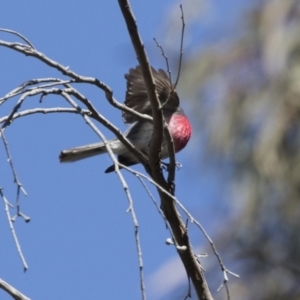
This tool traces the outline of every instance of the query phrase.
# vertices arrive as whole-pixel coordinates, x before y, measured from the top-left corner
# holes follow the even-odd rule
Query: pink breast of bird
[[[172,115],[168,124],[168,128],[173,139],[175,152],[179,152],[180,151],[185,147],[189,140],[191,136],[192,130],[191,125],[187,117],[183,114],[176,114],[176,113]]]

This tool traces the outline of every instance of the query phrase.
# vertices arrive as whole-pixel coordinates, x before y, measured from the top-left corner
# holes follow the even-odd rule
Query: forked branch
[[[174,194],[174,183],[168,183],[164,177],[161,169],[159,166],[159,154],[163,131],[163,117],[160,108],[160,104],[158,99],[147,56],[145,52],[144,47],[138,32],[136,21],[130,8],[129,1],[125,0],[119,0],[119,4],[125,20],[131,40],[142,69],[145,83],[147,87],[148,96],[150,100],[152,108],[154,126],[153,137],[153,144],[150,151],[149,164],[150,169],[148,172],[155,182],[161,187],[167,191],[172,195]],[[172,229],[176,244],[187,250],[177,250],[178,253],[185,267],[186,271],[194,286],[198,299],[209,300],[213,299],[211,295],[203,273],[198,262],[195,257],[192,247],[189,241],[187,230],[176,208],[174,200],[159,189],[158,189],[164,214]]]

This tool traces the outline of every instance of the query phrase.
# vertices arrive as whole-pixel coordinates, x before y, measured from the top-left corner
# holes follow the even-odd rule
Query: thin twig
[[[22,104],[25,99],[30,96],[34,96],[39,93],[41,93],[41,91],[37,89],[29,92],[27,92],[22,94],[20,98],[17,102],[17,103],[14,107],[11,112],[8,116],[6,120],[2,126],[1,129],[3,129],[9,125],[10,125],[14,114],[18,111]]]
[[[146,300],[145,287],[144,278],[142,253],[140,240],[139,233],[139,226],[137,218],[134,210],[133,201],[127,184],[124,178],[119,169],[119,164],[114,155],[105,137],[99,129],[95,125],[86,114],[82,114],[82,116],[86,122],[95,132],[98,135],[105,145],[108,153],[115,165],[115,170],[121,182],[123,187],[129,203],[129,207],[127,211],[131,213],[132,218],[134,226],[135,239],[136,243],[139,266],[140,282],[142,296],[142,300]],[[82,111],[80,107],[73,101],[68,93],[62,91],[61,95],[78,111]]]
[[[21,85],[5,95],[4,97],[0,98],[0,105],[4,103],[7,99],[12,98],[16,96],[24,93],[29,92],[37,88],[41,89],[42,88],[47,88],[52,87],[57,85],[61,85],[75,82],[73,79],[69,80],[63,80],[55,78],[41,78],[39,79],[33,79],[26,82],[22,84]],[[26,87],[42,83],[43,82],[53,82],[51,83],[50,83],[27,89],[25,89]]]
[[[142,296],[142,300],[146,300],[145,285],[144,277],[143,262],[142,252],[139,233],[139,226],[137,218],[135,212],[133,204],[132,196],[131,195],[127,184],[122,174],[119,169],[118,164],[118,162],[115,157],[108,143],[106,143],[106,140],[103,134],[98,129],[90,120],[88,116],[84,115],[84,118],[89,126],[93,129],[105,144],[108,152],[115,164],[115,171],[117,174],[121,182],[129,203],[129,208],[128,206],[127,212],[130,212],[133,221],[134,227],[134,232],[138,258],[139,268],[140,280],[140,284]]]
[[[137,218],[134,209],[133,205],[133,201],[127,184],[124,178],[119,169],[116,170],[116,171],[119,178],[121,182],[129,203],[129,207],[126,211],[131,213],[131,214],[134,226],[134,231],[137,250],[138,260],[139,266],[140,282],[140,286],[143,300],[146,300],[145,285],[144,276],[143,265],[143,261],[142,252],[139,234],[139,226]]]
[[[74,113],[78,114],[78,112],[77,110],[73,108],[56,107],[54,108],[38,108],[25,110],[14,114],[11,119],[11,121],[15,120],[15,119],[33,114],[40,113],[44,114],[53,113]],[[8,120],[8,116],[5,116],[5,117],[0,118],[0,124]],[[83,110],[80,112],[89,115],[90,113],[91,112],[87,110]]]
[[[153,39],[155,42],[157,46],[161,51],[161,55],[164,57],[166,64],[167,68],[167,72],[169,77],[170,84],[172,85],[171,71],[170,71],[168,58],[165,54],[165,53],[161,44],[159,44],[157,40],[155,39],[157,38],[153,38]]]
[[[195,224],[201,231],[210,244],[211,247],[215,255],[216,256],[221,267],[224,278],[225,283],[225,285],[228,280],[227,274],[234,276],[239,278],[239,275],[227,269],[224,264],[219,253],[218,252],[214,244],[214,243],[204,228],[193,216],[178,199],[160,186],[153,180],[149,177],[131,168],[124,165],[120,164],[121,167],[131,172],[134,176],[139,176],[147,180],[152,184],[158,188],[158,189],[169,197],[176,202],[176,203],[182,210],[187,216],[191,222]]]
[[[166,139],[168,148],[169,158],[170,164],[169,162],[168,175],[168,182],[169,184],[172,188],[172,190],[175,190],[175,166],[176,164],[174,146],[173,139],[168,130],[167,126],[164,126],[164,135]],[[166,63],[167,67],[167,71],[169,75],[169,79],[172,89],[170,93],[164,103],[161,103],[161,108],[162,108],[167,104],[173,93],[175,89],[175,87],[172,83],[171,75],[171,71],[170,71],[168,59],[164,52],[163,47],[159,44],[155,38],[154,39],[154,40],[158,48],[160,48],[162,56],[165,58]]]
[[[94,107],[90,101],[75,89],[68,85],[70,87],[66,89],[59,89],[55,88],[49,89],[41,89],[37,88],[29,92],[24,93],[20,98],[10,114],[7,119],[3,122],[2,129],[9,125],[12,121],[14,115],[21,106],[24,101],[27,97],[35,96],[39,94],[47,95],[52,94],[60,95],[64,94],[66,98],[69,94],[74,96],[83,103],[87,106],[91,113],[91,116],[115,134],[120,141],[133,153],[144,166],[148,164],[147,158],[140,150],[133,146],[131,142],[123,135],[121,131],[99,113]]]
[[[146,156],[138,149],[125,137],[121,131],[105,118],[97,111],[89,100],[83,95],[78,91],[72,87],[66,88],[63,92],[72,95],[78,99],[80,101],[87,106],[87,107],[91,112],[91,117],[98,121],[116,135],[116,136],[132,154],[136,156],[140,163],[147,167],[148,163],[148,160]]]
[[[27,196],[27,192],[25,190],[23,186],[19,180],[15,169],[14,166],[11,154],[9,148],[8,143],[5,137],[4,133],[4,129],[2,128],[0,131],[0,136],[2,139],[3,143],[6,153],[7,157],[7,161],[8,161],[13,175],[14,181],[15,182],[17,186],[16,199],[16,205],[17,213],[15,217],[14,216],[13,221],[16,217],[16,216],[20,216],[23,217],[26,222],[28,222],[30,221],[30,217],[26,216],[25,214],[21,212],[20,205],[20,194],[21,190],[22,192],[25,196]]]
[[[109,103],[120,110],[124,111],[133,115],[140,119],[146,120],[152,123],[152,117],[148,115],[139,113],[134,110],[129,108],[125,105],[120,103],[113,97],[113,93],[111,89],[107,85],[96,78],[82,76],[74,72],[68,67],[66,67],[51,59],[42,53],[34,49],[29,48],[22,44],[16,43],[11,43],[1,40],[0,41],[0,45],[14,50],[19,52],[27,56],[31,56],[43,62],[47,65],[57,70],[63,74],[63,75],[68,76],[73,79],[77,83],[84,83],[91,84],[96,86],[105,92],[106,97]]]
[[[127,1],[119,0],[119,3],[125,18],[131,38],[141,65],[153,112],[154,126],[153,141],[150,152],[150,162],[151,174],[153,178],[152,182],[162,194],[169,196],[161,201],[168,205],[172,205],[173,201],[167,202],[166,201],[173,200],[183,209],[179,204],[180,202],[169,192],[160,167],[158,158],[159,148],[161,144],[162,130],[163,120],[161,111],[159,109],[159,102],[155,90],[155,86],[151,74],[150,65],[144,52],[143,45],[138,34],[136,24]],[[28,46],[17,43],[8,43],[0,40],[0,45],[10,48],[25,55],[34,57],[73,79],[77,83],[88,83],[96,86],[104,91],[109,102],[116,107],[130,113],[137,115],[141,118],[151,121],[152,119],[136,112],[132,111],[115,101],[113,94],[110,88],[102,82],[95,78],[81,76],[72,71],[67,67],[65,67],[50,59],[43,54]],[[76,90],[71,87],[67,89],[53,89],[45,91],[45,89],[37,88],[39,94],[46,95],[52,93],[61,95],[72,100],[70,95],[74,96],[87,106],[91,112],[91,116],[115,133],[116,135],[129,150],[136,151],[137,158],[140,154],[139,151],[132,146],[117,128],[116,128],[98,113],[90,102]],[[129,210],[134,213],[132,216],[135,228],[135,234],[139,260],[142,295],[144,292],[143,268],[138,231],[138,225],[133,209],[131,196],[127,192],[129,192],[127,184],[123,184],[129,203]],[[187,245],[190,253],[192,250],[185,230],[182,230],[180,219],[175,210],[175,216],[178,227],[175,230],[176,240],[182,241],[183,245]],[[4,122],[5,125],[9,124],[13,119],[25,98],[34,94],[32,90],[26,93],[25,97],[22,101],[23,94],[12,112]],[[113,154],[108,144],[107,149],[115,164],[117,174],[122,176],[119,170],[119,164]],[[181,55],[179,64],[181,69],[184,26],[185,27],[183,12],[182,10],[182,21],[183,23],[181,45]],[[196,276],[201,276],[202,284],[207,284],[195,265],[195,270],[194,283],[197,282]],[[77,111],[82,114],[87,123],[91,120],[90,119],[81,108]],[[227,273],[234,274],[228,271],[223,264],[225,277],[227,277]],[[212,299],[209,292],[207,290],[206,299]],[[189,218],[197,225],[194,218],[189,214]],[[141,161],[146,165],[145,158],[140,156]],[[175,85],[177,85],[179,79],[180,71],[179,71]],[[101,138],[101,133],[92,122],[91,124],[99,131]],[[193,259],[188,262],[194,265]],[[192,274],[186,269],[189,277]],[[204,230],[199,223],[201,231]],[[169,212],[174,211],[169,207]],[[185,259],[190,259],[186,255]]]
[[[17,36],[27,43],[30,47],[34,49],[35,48],[31,42],[25,37],[19,33],[15,31],[8,29],[0,28],[0,31],[9,33],[13,34]]]
[[[152,194],[146,184],[142,178],[138,173],[139,172],[133,172],[133,173],[139,180],[142,184],[148,194],[150,198],[154,204],[157,210],[164,220],[166,225],[166,227],[170,233],[172,237],[173,243],[177,248],[178,246],[176,240],[171,229],[165,216],[163,211],[162,210],[159,206],[157,202]],[[130,173],[132,173],[131,170]]]
[[[183,53],[183,46],[184,34],[185,26],[184,15],[183,11],[182,4],[180,4],[181,15],[182,25],[181,39],[180,48],[179,62],[178,71],[177,77],[174,86],[174,88],[176,88],[180,77],[181,68]]]
[[[27,264],[24,256],[19,242],[14,228],[11,216],[10,217],[9,207],[13,207],[12,206],[8,201],[5,196],[1,187],[0,189],[0,195],[3,200],[8,221],[10,229],[11,229],[12,235],[16,245],[17,250],[22,262],[24,270],[25,272],[28,268],[28,266]]]

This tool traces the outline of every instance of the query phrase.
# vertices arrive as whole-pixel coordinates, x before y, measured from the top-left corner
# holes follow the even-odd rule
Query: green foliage
[[[195,98],[194,110],[201,121],[199,125],[208,133],[207,150],[221,161],[230,162],[234,172],[230,168],[232,195],[228,195],[228,202],[232,204],[232,217],[220,235],[219,243],[223,246],[222,252],[230,254],[230,259],[239,265],[241,280],[231,281],[232,299],[300,299],[300,133],[300,5],[298,0],[288,1],[263,1],[253,10],[243,17],[242,34],[208,46],[192,57],[185,66],[181,80],[187,94],[191,91],[197,92],[188,96]]]

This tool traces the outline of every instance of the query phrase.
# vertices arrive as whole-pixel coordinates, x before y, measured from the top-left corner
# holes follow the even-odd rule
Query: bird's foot
[[[170,163],[168,163],[161,161],[161,166],[164,170],[169,171],[170,169]],[[176,162],[175,165],[178,171],[182,166],[182,164],[178,162]]]
[[[181,163],[177,162],[175,163],[177,164],[175,164],[177,168],[177,170],[181,169],[183,165]]]

